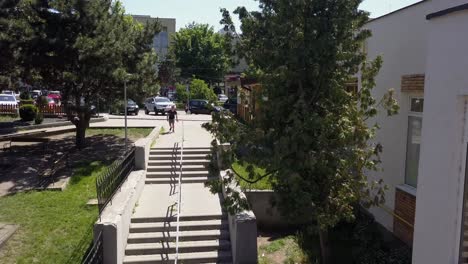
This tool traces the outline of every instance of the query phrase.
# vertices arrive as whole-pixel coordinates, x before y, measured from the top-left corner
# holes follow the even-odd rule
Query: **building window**
[[[418,171],[420,152],[421,135],[422,127],[422,119],[423,107],[424,99],[420,98],[410,98],[410,113],[408,119],[408,126],[407,145],[406,160],[405,183],[416,188],[417,186]]]

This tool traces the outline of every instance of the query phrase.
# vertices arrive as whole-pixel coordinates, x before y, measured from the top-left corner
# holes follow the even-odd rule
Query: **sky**
[[[170,18],[176,18],[176,30],[192,22],[207,23],[215,27],[216,30],[221,28],[219,21],[221,17],[219,10],[222,7],[232,11],[239,6],[244,6],[249,10],[258,9],[258,2],[253,0],[121,0],[123,3],[128,14],[145,15],[149,15],[153,17]],[[364,0],[361,6],[362,9],[370,12],[373,18],[383,15],[414,3],[419,2],[419,0]],[[237,20],[236,25],[239,25]]]

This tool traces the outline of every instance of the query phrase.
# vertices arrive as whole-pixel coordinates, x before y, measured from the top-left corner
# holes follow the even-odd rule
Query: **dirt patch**
[[[297,243],[294,235],[290,233],[280,233],[259,231],[259,234],[257,239],[258,253],[258,264],[275,264],[292,263],[290,264],[299,263],[309,263],[307,259]]]

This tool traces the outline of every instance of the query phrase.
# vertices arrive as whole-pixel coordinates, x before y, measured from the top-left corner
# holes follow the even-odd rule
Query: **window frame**
[[[411,95],[407,97],[409,98],[408,105],[408,114],[406,120],[407,125],[406,134],[406,139],[405,146],[406,144],[405,153],[405,159],[404,180],[404,185],[410,186],[411,187],[417,189],[417,185],[419,176],[419,169],[418,171],[418,175],[416,175],[416,186],[413,186],[407,183],[407,179],[408,157],[408,140],[411,135],[409,133],[410,127],[410,123],[409,121],[411,117],[420,117],[421,119],[421,123],[423,126],[424,118],[423,120],[424,107],[424,96],[422,95]],[[411,111],[412,107],[412,100],[414,99],[418,99],[423,100],[423,111],[419,112]],[[419,165],[420,155],[419,154],[418,161],[418,167]],[[422,132],[422,127],[421,129],[421,134]],[[420,146],[421,148],[421,144],[420,142]]]

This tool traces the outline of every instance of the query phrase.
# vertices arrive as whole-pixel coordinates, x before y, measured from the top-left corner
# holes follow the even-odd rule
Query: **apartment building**
[[[158,61],[163,61],[166,57],[169,51],[171,44],[171,39],[176,31],[176,18],[155,18],[148,15],[131,15],[135,20],[143,24],[156,21],[161,24],[161,32],[154,37],[153,46],[155,50],[158,55]]]
[[[401,108],[398,115],[391,117],[381,114],[373,120],[382,126],[375,140],[383,144],[382,165],[383,171],[373,172],[371,178],[378,179],[382,178],[389,187],[386,196],[386,203],[381,207],[369,209],[377,221],[413,248],[413,263],[468,263],[468,236],[465,238],[465,219],[467,170],[468,124],[468,54],[465,49],[468,45],[468,5],[466,1],[452,0],[425,0],[370,21],[367,25],[374,35],[364,45],[370,60],[378,56],[383,56],[383,66],[376,80],[377,85],[374,91],[375,97],[381,97],[388,89],[393,88]]]

